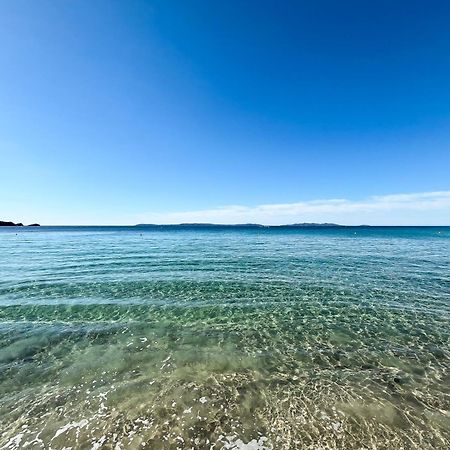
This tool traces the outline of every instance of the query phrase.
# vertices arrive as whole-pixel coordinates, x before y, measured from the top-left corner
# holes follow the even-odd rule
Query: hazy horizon
[[[409,194],[400,194],[385,196],[376,196],[360,201],[352,201],[341,199],[322,200],[283,204],[261,205],[253,207],[234,205],[207,210],[160,213],[150,213],[129,217],[126,222],[105,222],[99,223],[82,217],[73,223],[54,220],[40,220],[29,216],[10,218],[1,218],[1,220],[11,220],[16,223],[32,223],[37,222],[43,225],[125,225],[133,225],[141,223],[161,225],[168,224],[197,223],[208,223],[228,225],[254,223],[264,225],[283,225],[297,223],[335,223],[343,225],[402,226],[426,226],[450,226],[450,191]],[[416,215],[419,210],[422,214],[422,219],[418,220]],[[391,219],[382,219],[387,213]]]

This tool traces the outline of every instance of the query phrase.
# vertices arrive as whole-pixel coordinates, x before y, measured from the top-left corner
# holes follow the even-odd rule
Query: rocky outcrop
[[[0,226],[23,226],[23,224],[21,223],[16,223],[9,221],[0,221]]]
[[[23,223],[15,223],[11,221],[0,221],[0,226],[24,226]],[[32,223],[34,224],[27,225],[33,227],[40,226],[40,224],[36,223]]]

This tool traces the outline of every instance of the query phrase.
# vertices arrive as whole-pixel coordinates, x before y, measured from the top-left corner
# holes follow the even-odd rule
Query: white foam
[[[57,430],[55,434],[52,438],[51,441],[52,441],[60,435],[71,429],[76,428],[80,429],[87,425],[89,420],[85,419],[80,420],[82,421],[76,422],[72,422],[65,425]]]
[[[3,448],[19,448],[20,442],[21,442],[24,435],[24,433],[19,433],[8,441],[9,442],[2,447]]]
[[[269,438],[262,436],[258,439],[253,439],[246,443],[241,439],[236,436],[220,436],[219,441],[224,444],[224,449],[235,450],[272,450],[272,446],[267,442]],[[220,440],[224,438],[226,440]]]
[[[102,446],[106,439],[106,436],[102,436],[98,441],[94,442],[92,446],[92,450],[98,450]]]

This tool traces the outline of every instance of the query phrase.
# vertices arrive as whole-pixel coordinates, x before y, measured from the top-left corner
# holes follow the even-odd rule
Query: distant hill
[[[23,226],[23,224],[21,223],[16,223],[9,221],[0,221],[0,226]]]
[[[333,223],[294,223],[296,224],[286,225],[282,225],[280,226],[295,227],[342,227],[345,225],[341,225]]]
[[[281,225],[266,225],[249,223],[247,224],[224,224],[202,223],[182,223],[180,224],[166,224],[162,225],[154,224],[137,224],[136,227],[170,228],[240,228],[238,229],[245,228],[255,229],[264,228],[315,228],[319,227],[324,228],[332,228],[345,227],[342,225],[331,223],[300,223]]]
[[[23,223],[16,223],[9,221],[0,221],[0,226],[24,226]],[[29,226],[33,226],[33,227],[37,226],[41,226],[39,224],[36,223],[28,225]]]

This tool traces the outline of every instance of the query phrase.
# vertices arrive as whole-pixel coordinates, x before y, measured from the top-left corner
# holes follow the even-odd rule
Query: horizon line
[[[401,228],[414,227],[450,227],[450,224],[387,224],[346,224],[324,223],[297,223],[275,224],[251,223],[235,223],[231,224],[223,223],[212,223],[206,222],[202,223],[196,222],[186,223],[150,223],[128,224],[39,224],[38,226],[28,225],[16,225],[0,226],[0,229],[17,228],[23,229],[28,228],[38,229],[44,227],[122,227],[133,227],[137,228],[154,227],[196,227],[200,228],[215,227],[226,227],[231,228],[235,227],[258,228],[281,228],[285,227],[292,228],[370,228],[393,227]]]

